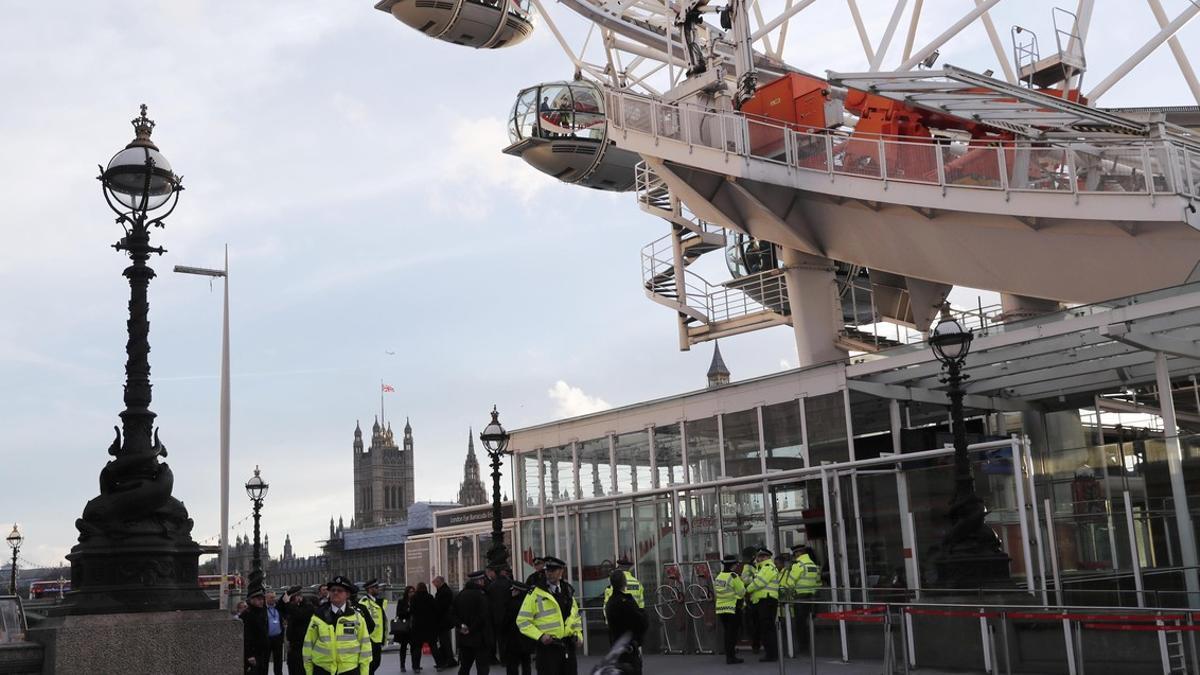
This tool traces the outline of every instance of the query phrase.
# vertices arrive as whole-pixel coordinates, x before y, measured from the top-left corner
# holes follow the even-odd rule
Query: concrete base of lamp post
[[[28,639],[43,646],[42,673],[69,674],[129,672],[194,674],[233,673],[242,672],[243,644],[243,625],[224,610],[179,611],[108,614],[72,615],[49,618],[28,630]]]

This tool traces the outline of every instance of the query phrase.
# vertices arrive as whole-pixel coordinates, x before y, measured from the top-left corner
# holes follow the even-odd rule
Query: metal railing
[[[669,103],[632,93],[609,90],[606,94],[610,129],[649,134],[659,141],[673,141],[784,165],[799,170],[952,188],[1069,194],[1116,193],[1151,195],[1178,194],[1200,199],[1200,149],[1165,140],[1132,139],[1123,141],[990,141],[986,142],[945,138],[886,137],[799,126],[731,111],[708,110],[688,103]]]

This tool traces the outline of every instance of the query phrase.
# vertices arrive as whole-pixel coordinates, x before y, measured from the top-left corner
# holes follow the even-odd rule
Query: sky
[[[500,152],[507,143],[504,120],[519,89],[539,82],[571,78],[573,68],[543,23],[526,44],[485,52],[437,42],[372,8],[372,0],[244,0],[240,2],[111,0],[103,3],[10,3],[0,26],[0,89],[8,94],[0,112],[0,191],[6,242],[0,249],[0,429],[0,522],[18,522],[26,536],[21,565],[56,565],[75,542],[74,520],[98,490],[98,479],[122,404],[126,303],[125,259],[109,247],[121,234],[99,192],[96,169],[133,137],[129,121],[143,102],[158,124],[153,137],[187,187],[166,228],[152,235],[169,252],[151,262],[159,274],[150,287],[153,407],[175,476],[175,495],[189,507],[198,541],[214,544],[219,530],[217,465],[221,282],[171,273],[173,265],[219,267],[229,245],[232,350],[231,537],[249,532],[249,502],[240,486],[258,465],[270,485],[262,522],[277,554],[287,534],[300,555],[317,553],[331,516],[352,516],[352,433],[357,420],[367,429],[379,412],[381,380],[396,389],[386,396],[386,419],[399,431],[407,417],[414,428],[417,500],[452,500],[458,490],[469,427],[478,432],[494,403],[509,429],[700,388],[712,354],[708,344],[681,353],[672,312],[647,300],[640,286],[640,247],[668,233],[665,223],[638,210],[632,194],[611,194],[565,185]],[[795,22],[786,60],[811,72],[865,70],[865,58],[843,1],[819,0]],[[1093,84],[1158,30],[1145,4],[1098,0],[1087,55]],[[1192,104],[1169,52],[1163,48],[1105,96],[1104,105]],[[721,351],[736,380],[796,366],[791,329],[776,328],[723,341]],[[1007,49],[1009,26],[1022,24],[1053,45],[1049,2],[1006,0],[992,13]],[[1000,71],[982,29],[975,25],[943,49],[940,63]],[[916,42],[929,41],[972,5],[964,0],[929,0]],[[587,26],[562,5],[545,3],[569,41],[582,42]],[[890,1],[859,0],[869,29],[879,36],[892,8]],[[1192,61],[1200,61],[1200,21],[1178,34]],[[960,288],[953,300],[974,306],[978,292]],[[1188,0],[1167,0],[1168,15],[1182,11]],[[887,61],[897,62],[902,34]]]

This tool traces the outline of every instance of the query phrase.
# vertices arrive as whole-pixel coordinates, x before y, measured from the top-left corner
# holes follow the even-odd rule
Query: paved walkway
[[[709,674],[750,675],[780,675],[779,663],[759,663],[752,654],[743,665],[725,665],[723,657],[646,655],[644,665],[644,675],[705,675]],[[846,665],[836,660],[818,659],[818,671],[819,675],[882,675],[882,663],[877,661],[857,661]],[[398,656],[394,653],[385,653],[377,675],[398,675],[399,671]],[[786,675],[811,675],[809,660],[793,660],[784,661]],[[579,675],[590,675],[592,666],[596,663],[596,657],[583,657],[580,661]],[[923,675],[947,675],[951,672],[922,667],[919,673]],[[425,663],[421,675],[437,675],[431,663]],[[504,668],[493,666],[490,675],[504,675]],[[445,675],[457,674],[457,669],[442,671]],[[955,675],[962,675],[967,671],[953,671]]]

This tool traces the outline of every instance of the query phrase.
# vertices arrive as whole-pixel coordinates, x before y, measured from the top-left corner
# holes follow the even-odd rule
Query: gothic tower
[[[468,450],[466,459],[464,463],[464,476],[458,494],[458,503],[465,506],[484,504],[488,501],[487,493],[480,478],[480,469],[473,443],[473,430],[469,429],[468,438]]]
[[[712,360],[707,374],[708,388],[714,388],[729,384],[730,379],[730,372],[726,366],[721,355],[718,342],[714,342],[714,350]]]
[[[414,500],[413,449],[411,426],[406,425],[402,449],[396,445],[390,424],[383,425],[377,417],[373,425],[370,445],[364,449],[361,426],[356,423],[353,446],[354,462],[354,499],[355,509],[351,527],[374,527],[404,520],[407,515],[407,508]]]

